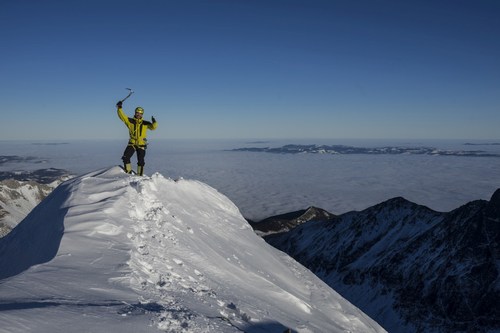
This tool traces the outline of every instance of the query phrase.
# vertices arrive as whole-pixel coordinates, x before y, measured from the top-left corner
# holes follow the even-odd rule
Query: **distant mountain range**
[[[490,201],[480,200],[470,202],[450,212],[437,212],[399,197],[384,202],[359,212],[355,211],[337,216],[315,207],[266,219],[261,223],[250,222],[254,229],[263,236],[267,242],[290,255],[317,275],[333,288],[391,332],[499,332],[500,325],[500,189],[493,194]]]
[[[311,153],[314,154],[368,154],[379,155],[384,154],[399,155],[403,154],[414,155],[432,155],[455,156],[493,157],[500,157],[500,154],[493,153],[480,150],[444,150],[431,147],[405,147],[395,146],[373,147],[358,147],[342,145],[306,145],[290,144],[275,148],[265,147],[248,147],[232,149],[231,151],[240,151],[261,152],[285,154]]]
[[[0,166],[4,164],[11,163],[29,162],[30,163],[42,163],[46,162],[46,160],[38,158],[39,157],[27,156],[27,157],[12,155],[1,155],[0,158]]]
[[[9,233],[18,223],[28,215],[31,210],[35,207],[61,183],[71,177],[67,171],[59,169],[48,168],[30,171],[0,172],[0,238]],[[0,155],[0,160],[7,157]]]

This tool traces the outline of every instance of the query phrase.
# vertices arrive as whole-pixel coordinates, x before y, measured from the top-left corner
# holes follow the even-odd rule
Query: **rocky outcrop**
[[[257,233],[263,236],[278,233],[285,232],[290,230],[305,222],[313,220],[319,220],[323,221],[332,219],[336,216],[322,209],[312,206],[306,209],[270,217],[258,222],[256,222],[249,220],[248,221]]]

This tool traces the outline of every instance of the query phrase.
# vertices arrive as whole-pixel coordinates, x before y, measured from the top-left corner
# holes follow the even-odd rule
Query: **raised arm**
[[[116,106],[117,106],[117,113],[119,118],[127,125],[129,124],[129,122],[128,118],[124,113],[122,107],[122,103],[120,102],[122,101],[118,102]]]

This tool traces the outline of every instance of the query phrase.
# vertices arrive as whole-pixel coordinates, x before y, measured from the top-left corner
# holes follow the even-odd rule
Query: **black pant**
[[[125,150],[122,157],[124,164],[128,164],[131,163],[130,160],[136,150],[137,152],[137,161],[138,159],[137,165],[142,166],[146,165],[145,164],[145,160],[144,160],[146,152],[144,148],[137,147],[132,145],[128,145]]]

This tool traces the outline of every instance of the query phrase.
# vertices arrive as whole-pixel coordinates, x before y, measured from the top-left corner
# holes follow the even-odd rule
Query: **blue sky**
[[[101,0],[69,1],[5,0],[0,3],[0,36],[2,43],[0,70],[0,89],[3,120],[0,126],[0,139],[87,139],[127,138],[127,131],[116,115],[114,104],[126,95],[128,86],[136,92],[125,104],[125,110],[129,115],[137,105],[145,108],[147,120],[153,114],[159,122],[159,129],[149,137],[160,138],[397,138],[500,139],[500,2],[493,0],[432,0],[412,1],[366,0],[338,1],[300,0],[209,0],[157,1]]]

